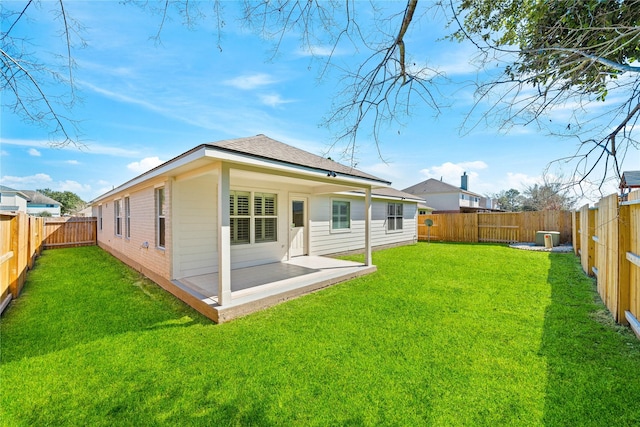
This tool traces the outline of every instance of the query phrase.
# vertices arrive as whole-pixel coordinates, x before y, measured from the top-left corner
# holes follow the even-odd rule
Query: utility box
[[[536,234],[535,241],[535,245],[538,246],[545,246],[545,242],[544,238],[545,234],[547,234],[551,235],[553,244],[554,247],[559,245],[560,243],[560,232],[554,231],[537,231]]]

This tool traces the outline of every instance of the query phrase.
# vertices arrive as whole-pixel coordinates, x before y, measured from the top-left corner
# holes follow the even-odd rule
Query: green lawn
[[[0,321],[0,424],[5,425],[239,425],[474,425],[623,426],[640,424],[640,343],[628,329],[614,325],[597,297],[592,280],[584,276],[574,255],[520,251],[497,245],[430,244],[391,249],[373,253],[378,272],[222,325],[213,324],[96,247],[45,251],[30,275],[22,296],[13,302]]]

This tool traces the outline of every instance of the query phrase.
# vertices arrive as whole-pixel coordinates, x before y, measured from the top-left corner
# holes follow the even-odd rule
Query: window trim
[[[404,204],[399,202],[388,202],[387,205],[386,229],[387,233],[402,233],[404,230]],[[398,222],[397,224],[398,218],[400,221],[400,228],[397,228]],[[393,212],[391,211],[393,206]],[[398,213],[398,207],[400,208]],[[393,229],[391,227],[393,223]]]
[[[98,206],[98,231],[101,232],[102,232],[103,228],[103,205],[101,204],[99,205]]]
[[[121,199],[115,199],[114,202],[114,235],[118,237],[122,237],[122,212]]]
[[[131,237],[131,220],[130,201],[130,197],[125,195],[124,200],[124,235],[126,239],[130,239]]]
[[[155,228],[156,248],[161,249],[166,249],[166,202],[165,186],[161,186],[154,189],[155,215]]]
[[[339,199],[331,199],[331,210],[330,229],[330,233],[334,234],[335,233],[350,233],[352,230],[351,205],[351,200]],[[347,227],[337,228],[335,227],[336,219],[334,216],[334,207],[336,203],[342,203],[346,204],[347,208],[346,219],[347,223]]]
[[[250,245],[268,243],[277,243],[279,238],[278,232],[279,224],[278,192],[255,191],[235,189],[230,191],[230,225],[231,229],[230,238],[230,242],[231,246]],[[275,230],[273,239],[259,239],[256,233],[258,228],[256,224],[258,220],[264,220],[267,219],[274,219],[274,228]],[[238,229],[234,226],[234,222],[238,224],[239,220],[244,220],[248,221],[248,241],[238,241],[233,231]],[[248,196],[247,214],[238,215],[237,210],[237,199],[238,195]],[[265,215],[265,202],[265,196],[272,196],[274,202],[273,215]],[[256,214],[256,197],[262,197],[262,209],[261,214]],[[264,230],[264,226],[260,229]]]

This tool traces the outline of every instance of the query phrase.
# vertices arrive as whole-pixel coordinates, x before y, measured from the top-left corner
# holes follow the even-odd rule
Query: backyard
[[[592,280],[583,274],[575,255],[515,250],[502,245],[421,243],[373,253],[377,272],[217,326],[97,247],[46,250],[30,273],[21,296],[13,302],[0,321],[0,422],[4,425],[497,425],[640,425],[640,342],[627,328],[616,325],[600,301]]]

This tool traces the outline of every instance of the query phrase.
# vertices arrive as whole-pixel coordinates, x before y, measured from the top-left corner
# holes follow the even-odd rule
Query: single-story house
[[[61,217],[61,203],[39,192],[31,190],[17,190],[4,186],[0,186],[0,211],[16,212],[21,211],[34,216],[40,216],[45,212],[54,217]]]
[[[274,140],[263,135],[200,145],[104,194],[91,202],[93,216],[98,217],[98,245],[144,274],[215,321],[220,322],[335,283],[375,271],[371,254],[373,248],[414,243],[417,239],[417,206],[421,199],[391,188],[389,182],[353,168]],[[364,263],[348,262],[326,256],[357,251],[364,252]]]
[[[35,216],[41,216],[44,212],[54,217],[61,217],[61,203],[37,191],[29,190],[22,190],[22,193],[26,194],[29,199],[27,203],[27,214]]]
[[[7,212],[27,212],[27,204],[29,197],[23,192],[0,184],[0,211]]]
[[[628,193],[635,189],[640,189],[640,171],[624,171],[621,177],[621,180],[619,186],[621,193],[622,200],[626,200]]]

